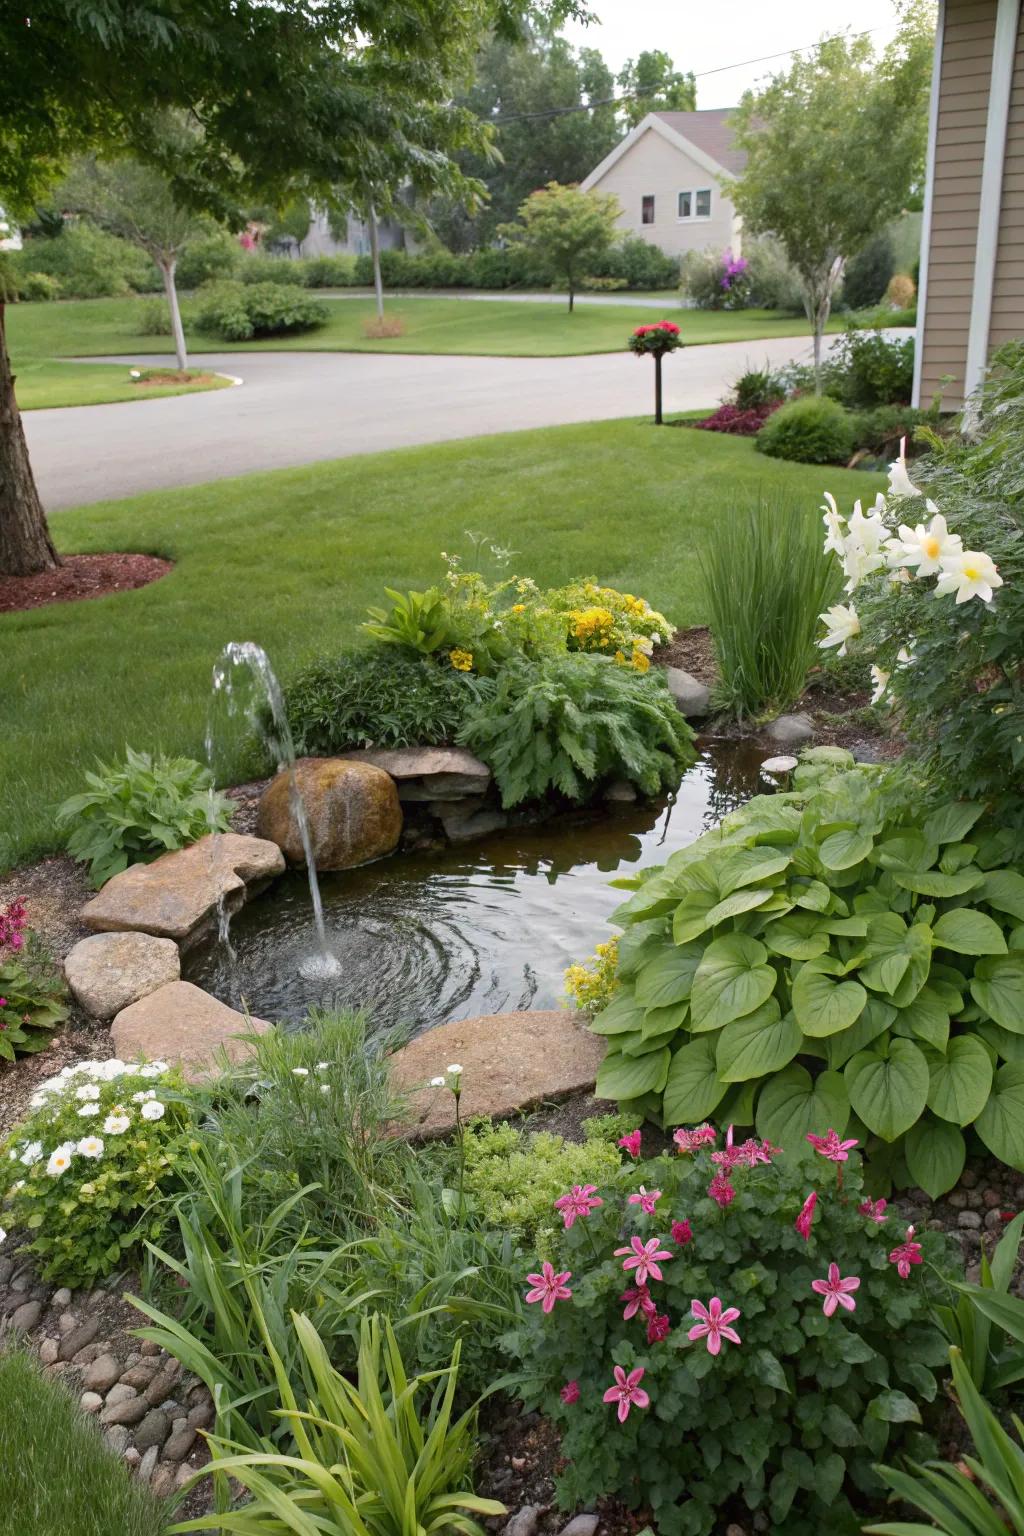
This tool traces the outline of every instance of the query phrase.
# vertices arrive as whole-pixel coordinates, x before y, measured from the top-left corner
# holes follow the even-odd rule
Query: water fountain
[[[288,772],[291,810],[302,843],[319,952],[302,959],[298,970],[306,981],[326,980],[337,975],[342,967],[328,945],[320,891],[305,806],[295,771],[295,751],[280,685],[263,648],[253,642],[229,642],[212,669],[213,696],[209,710],[206,737],[207,763],[215,773],[217,724],[215,717],[218,700],[223,700],[229,718],[241,716],[261,738],[279,772]],[[222,899],[219,908],[219,940],[233,960],[229,929],[230,916]]]

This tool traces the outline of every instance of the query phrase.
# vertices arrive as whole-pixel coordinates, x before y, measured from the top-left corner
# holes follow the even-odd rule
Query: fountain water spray
[[[303,961],[299,970],[306,979],[328,978],[339,973],[341,964],[328,948],[321,898],[305,807],[295,771],[295,751],[280,685],[263,648],[252,642],[229,642],[212,669],[213,698],[223,697],[230,717],[242,712],[249,724],[261,737],[279,772],[288,772],[290,807],[302,842],[320,953]],[[229,917],[222,900],[219,906],[220,939],[231,950],[228,928]],[[212,771],[214,764],[213,710],[211,706],[206,737],[207,759]]]

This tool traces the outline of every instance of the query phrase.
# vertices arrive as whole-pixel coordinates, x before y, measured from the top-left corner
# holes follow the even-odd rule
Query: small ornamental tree
[[[573,312],[575,292],[580,282],[607,251],[614,238],[616,221],[623,209],[614,195],[581,191],[576,185],[562,185],[552,180],[546,187],[531,194],[519,207],[520,223],[502,226],[498,233],[526,248],[539,266],[554,280],[564,281],[568,287],[569,311]]]
[[[785,1151],[753,1138],[741,1143],[706,1126],[674,1132],[679,1154],[643,1159],[640,1130],[620,1138],[629,1160],[601,1185],[574,1186],[553,1202],[563,1221],[550,1261],[524,1265],[524,1318],[505,1340],[524,1372],[522,1396],[561,1426],[563,1468],[556,1490],[564,1508],[614,1495],[632,1509],[649,1508],[661,1536],[709,1536],[750,1511],[764,1511],[775,1531],[797,1536],[860,1530],[854,1502],[884,1491],[873,1464],[896,1448],[928,1454],[918,1403],[935,1401],[947,1345],[931,1318],[932,1299],[943,1289],[929,1260],[942,1254],[945,1240],[930,1232],[917,1236],[882,1201],[864,1198],[854,1140],[824,1128]]]
[[[676,350],[684,345],[677,325],[670,321],[665,320],[656,323],[637,327],[629,338],[628,346],[637,356],[653,356],[655,363],[655,424],[663,424],[662,393],[662,360],[665,355]]]

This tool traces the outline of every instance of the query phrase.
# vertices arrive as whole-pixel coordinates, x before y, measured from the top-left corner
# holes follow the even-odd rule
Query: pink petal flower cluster
[[[644,1368],[637,1368],[627,1374],[622,1366],[616,1365],[613,1370],[615,1384],[604,1393],[603,1401],[607,1403],[614,1402],[618,1404],[617,1415],[620,1423],[625,1422],[632,1407],[647,1408],[650,1402],[649,1394],[638,1385],[645,1375]]]
[[[617,1144],[620,1148],[624,1148],[633,1159],[638,1158],[641,1148],[642,1134],[640,1129],[636,1129],[620,1138]]]
[[[723,1309],[720,1298],[713,1296],[706,1307],[697,1299],[690,1304],[692,1313],[699,1321],[688,1331],[688,1338],[693,1341],[706,1337],[708,1353],[716,1356],[720,1353],[722,1338],[739,1345],[741,1338],[730,1325],[741,1315],[740,1309],[733,1307]]]
[[[887,1201],[883,1198],[873,1201],[867,1197],[858,1207],[858,1213],[879,1225],[885,1221],[886,1217]]]
[[[542,1272],[528,1274],[526,1278],[531,1287],[524,1297],[527,1303],[541,1302],[544,1314],[550,1313],[558,1300],[569,1299],[573,1291],[565,1284],[571,1277],[571,1272],[556,1273],[552,1264],[546,1260],[542,1265]]]
[[[735,1197],[736,1191],[728,1176],[721,1172],[717,1172],[714,1176],[708,1189],[708,1195],[723,1209],[729,1205]]]
[[[685,1220],[673,1222],[670,1231],[670,1240],[678,1246],[684,1246],[692,1241],[693,1233],[689,1220]]]
[[[839,1267],[835,1262],[830,1262],[826,1279],[811,1281],[811,1287],[814,1292],[824,1297],[823,1312],[826,1317],[831,1317],[839,1306],[852,1313],[855,1309],[856,1305],[852,1295],[860,1287],[860,1277],[841,1278]]]
[[[629,1194],[627,1203],[631,1205],[639,1205],[645,1214],[651,1215],[655,1214],[656,1203],[663,1193],[659,1190],[648,1192],[642,1184],[638,1193]]]
[[[805,1241],[809,1240],[811,1233],[818,1196],[816,1191],[812,1191],[806,1199],[794,1224],[796,1230]]]
[[[570,1229],[576,1220],[588,1217],[594,1209],[601,1207],[605,1202],[595,1194],[597,1186],[590,1184],[584,1186],[574,1185],[570,1192],[559,1197],[554,1203],[554,1208],[562,1214],[565,1230]]]
[[[830,1128],[827,1132],[825,1137],[820,1137],[812,1133],[807,1134],[806,1139],[822,1156],[831,1161],[841,1163],[848,1160],[849,1151],[858,1145],[858,1139],[841,1140],[837,1132]]]
[[[691,1131],[683,1128],[676,1129],[673,1135],[673,1139],[680,1153],[691,1153],[699,1150],[702,1146],[714,1144],[717,1134],[715,1130],[708,1124],[704,1124]]]
[[[658,1311],[646,1284],[628,1288],[619,1298],[627,1303],[623,1313],[623,1319],[629,1322],[640,1310],[646,1317],[654,1317]]]
[[[728,1175],[735,1166],[744,1165],[751,1168],[760,1163],[769,1165],[782,1149],[774,1147],[767,1141],[760,1142],[755,1138],[749,1138],[741,1144],[734,1146],[733,1135],[733,1127],[729,1126],[723,1151],[711,1153],[711,1160],[723,1174]]]
[[[24,931],[27,925],[27,911],[24,901],[19,898],[12,901],[0,910],[0,949],[6,947],[16,952],[22,949],[24,942]]]
[[[671,1331],[671,1323],[667,1314],[660,1315],[656,1314],[648,1320],[647,1331],[647,1343],[651,1344],[663,1341]]]
[[[921,1243],[914,1241],[915,1228],[911,1225],[907,1229],[905,1241],[892,1250],[889,1255],[889,1262],[896,1264],[899,1276],[905,1279],[909,1277],[912,1266],[923,1263]]]
[[[660,1282],[663,1278],[663,1273],[659,1266],[659,1261],[669,1260],[675,1257],[670,1251],[659,1249],[660,1238],[655,1237],[643,1242],[639,1236],[633,1236],[628,1246],[614,1250],[615,1256],[625,1256],[623,1263],[623,1271],[635,1270],[634,1277],[639,1287],[645,1286],[649,1277]]]
[[[578,1380],[570,1380],[560,1389],[560,1395],[562,1402],[568,1406],[575,1404],[580,1399],[580,1390]]]

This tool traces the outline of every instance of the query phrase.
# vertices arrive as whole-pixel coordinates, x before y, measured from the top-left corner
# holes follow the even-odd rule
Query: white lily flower
[[[819,615],[829,633],[817,643],[820,648],[824,649],[834,646],[838,647],[837,655],[842,656],[846,655],[848,642],[860,633],[860,622],[853,605],[836,604],[831,606],[827,611]]]
[[[942,571],[936,585],[936,596],[945,595],[955,592],[955,603],[960,604],[977,595],[983,602],[991,601],[995,589],[1002,585],[1003,581],[995,564],[986,553],[978,551],[962,551],[940,559]]]
[[[886,691],[892,673],[873,664],[870,669],[873,688],[871,699],[872,704],[879,703]]]
[[[100,1137],[90,1136],[79,1141],[76,1149],[79,1154],[90,1159],[98,1159],[103,1155],[104,1143]]]
[[[824,515],[822,519],[826,530],[826,536],[823,551],[826,554],[833,552],[842,557],[844,553],[843,517],[839,512],[834,497],[828,492],[824,492],[826,505],[822,509]]]
[[[898,459],[890,464],[889,494],[898,497],[917,497],[923,493],[911,482],[907,469],[905,452],[906,438],[900,440],[900,453]]]
[[[945,519],[939,512],[934,502],[928,500],[925,505],[932,515],[929,525],[919,524],[912,529],[907,525],[899,525],[899,540],[894,540],[890,548],[890,560],[893,565],[916,567],[918,575],[924,576],[939,573],[943,558],[962,554],[962,541],[959,535],[949,533]]]
[[[909,648],[905,646],[900,648],[896,656],[897,663],[903,666],[912,664],[914,660],[914,645],[912,644]]]
[[[0,1246],[6,1240],[7,1234],[6,1230],[0,1227]]]

